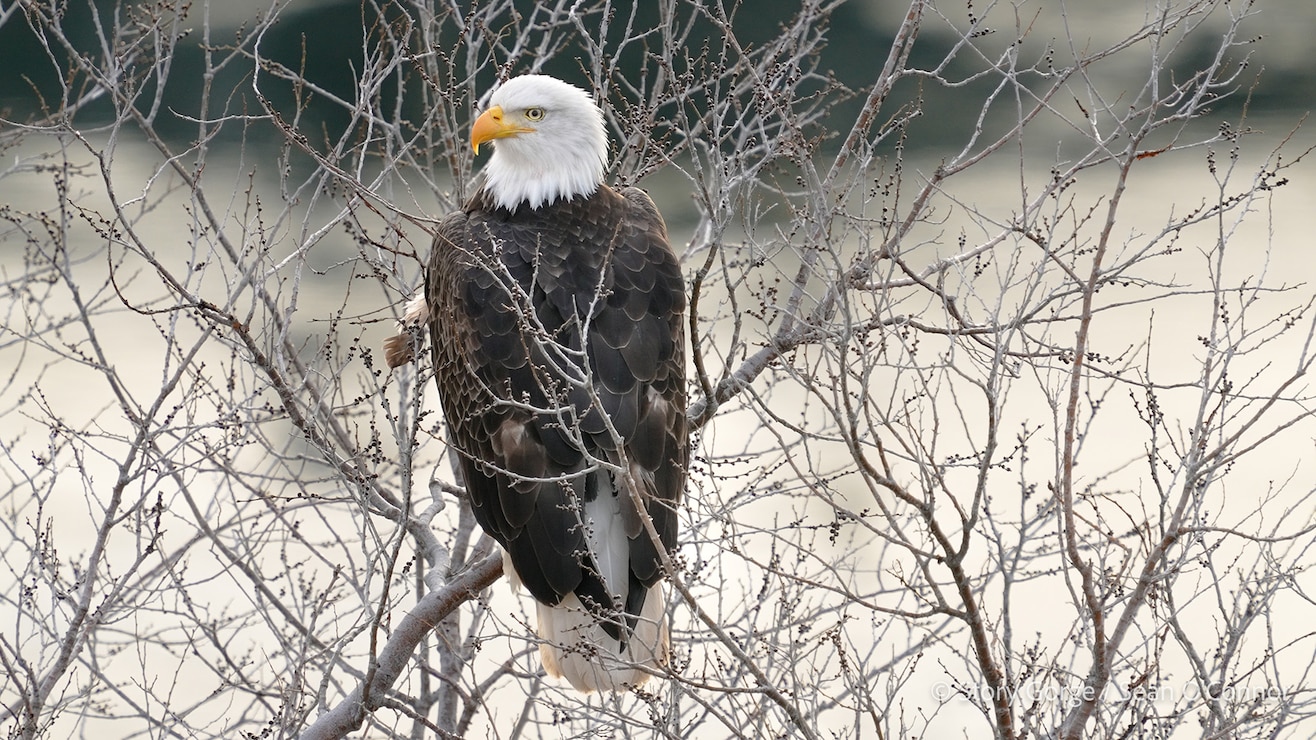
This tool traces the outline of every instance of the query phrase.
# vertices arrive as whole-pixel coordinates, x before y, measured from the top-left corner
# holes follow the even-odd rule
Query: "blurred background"
[[[283,338],[278,331],[293,335],[294,356],[325,358],[325,366],[351,369],[343,375],[308,373],[327,387],[335,417],[349,418],[367,405],[392,400],[406,381],[387,378],[359,358],[392,330],[397,304],[419,282],[420,260],[428,250],[425,219],[439,217],[451,204],[454,184],[444,161],[431,184],[415,177],[378,196],[416,218],[390,220],[394,213],[367,228],[339,212],[347,198],[330,177],[319,181],[304,153],[288,146],[285,131],[263,116],[264,108],[257,99],[249,57],[235,56],[211,77],[203,77],[206,54],[221,58],[236,40],[247,40],[256,19],[272,12],[270,3],[215,0],[193,3],[178,24],[189,31],[172,55],[162,61],[170,66],[154,128],[177,151],[190,150],[198,131],[197,117],[235,116],[224,125],[211,127],[204,176],[223,216],[219,219],[241,249],[270,251],[251,262],[277,300],[277,310],[251,309],[258,334],[262,319],[293,317],[258,339],[274,346]],[[109,249],[96,212],[110,213],[100,188],[99,162],[88,152],[113,139],[118,157],[111,161],[120,202],[130,204],[142,244],[189,279],[199,294],[222,297],[227,287],[243,301],[259,302],[242,293],[247,288],[217,255],[218,230],[207,232],[195,216],[198,204],[162,163],[158,147],[147,145],[131,127],[113,130],[113,105],[84,80],[65,73],[72,50],[107,47],[104,35],[113,26],[132,30],[134,12],[160,13],[154,4],[95,0],[0,5],[0,115],[9,134],[50,113],[66,84],[91,97],[64,126],[35,126],[27,137],[3,138],[0,186],[0,206],[39,216],[12,221],[27,226],[54,217],[62,198],[89,206],[86,212],[64,214],[72,225],[67,231],[67,275],[80,274],[94,294],[97,337],[106,342],[124,388],[149,400],[177,358],[173,346],[159,346],[176,340],[165,320],[121,306],[115,290],[137,299],[136,308],[170,307],[174,299],[139,256]],[[247,480],[229,470],[212,471],[199,450],[185,450],[197,466],[232,488],[216,495],[216,511],[235,511],[224,534],[234,542],[265,542],[269,550],[254,553],[249,560],[267,566],[271,583],[296,571],[267,553],[317,526],[342,536],[320,563],[317,547],[305,559],[337,578],[341,563],[363,564],[357,603],[346,597],[338,603],[345,632],[358,639],[375,612],[381,581],[375,560],[357,557],[363,550],[391,565],[380,544],[386,537],[387,522],[377,516],[362,524],[351,482],[323,456],[323,449],[304,442],[277,411],[278,404],[259,377],[248,398],[233,367],[250,365],[250,357],[225,333],[196,354],[215,386],[200,384],[198,407],[217,397],[216,409],[240,408],[253,414],[237,422],[200,413],[205,425],[200,435],[209,443],[213,425],[216,448],[226,451],[225,440],[249,441],[243,435],[268,434],[263,446],[231,444],[242,463],[232,467],[251,476],[253,491],[242,488]],[[10,304],[3,313],[10,333],[0,337],[0,372],[14,368],[0,397],[0,441],[11,455],[0,464],[12,487],[4,505],[14,539],[43,542],[24,527],[50,516],[47,533],[75,557],[95,536],[97,508],[88,505],[89,491],[99,496],[119,461],[112,452],[73,463],[63,456],[63,469],[93,470],[82,478],[67,475],[50,485],[42,510],[29,504],[24,475],[39,481],[53,467],[43,445],[57,436],[52,429],[75,429],[112,451],[132,435],[128,424],[119,425],[117,401],[99,375],[97,361],[81,362],[86,343],[77,330],[68,297],[53,288],[38,329],[20,326],[24,312]],[[1296,128],[1316,102],[1316,65],[1311,64],[1311,37],[1316,28],[1316,4],[1306,0],[1264,0],[1254,3],[1222,3],[1169,59],[1163,81],[1170,84],[1205,66],[1217,51],[1220,35],[1232,14],[1256,11],[1243,26],[1251,35],[1247,42],[1230,50],[1236,61],[1248,60],[1235,93],[1213,105],[1208,114],[1188,125],[1191,140],[1205,140],[1224,127],[1248,127],[1252,133],[1242,139],[1247,167],[1257,166],[1284,139],[1293,137],[1288,151],[1300,153],[1316,142],[1316,133]],[[355,101],[369,32],[376,35],[393,10],[376,13],[372,6],[356,1],[295,0],[276,5],[279,22],[261,32],[260,49],[266,58],[299,72],[317,88],[314,95],[266,73],[259,88],[273,110],[296,117],[295,128],[317,143],[333,142],[354,124],[345,106],[328,100]],[[980,50],[1006,58],[1018,32],[1025,30],[1033,51],[1049,40],[1059,57],[1072,58],[1089,49],[1103,49],[1155,17],[1156,3],[1133,0],[1098,2],[1046,0],[1012,4],[936,3],[913,49],[909,66],[924,68],[939,64],[960,40],[949,29],[966,27],[989,6],[992,22],[978,39]],[[1039,119],[1016,150],[988,159],[957,177],[927,225],[914,234],[927,249],[911,258],[931,262],[981,238],[984,224],[1003,225],[1018,209],[1025,186],[1047,178],[1048,168],[1072,154],[1068,143],[1088,144],[1071,127],[1082,120],[1082,101],[1057,99],[1054,106],[1064,112],[1050,119]],[[947,78],[967,80],[955,87],[902,79],[883,114],[920,100],[921,112],[905,133],[881,144],[909,173],[928,173],[964,150],[979,123],[976,118],[998,77],[971,78],[984,64],[984,58],[961,53],[945,71]],[[1283,175],[1289,182],[1266,202],[1270,210],[1232,233],[1230,275],[1222,282],[1241,281],[1267,269],[1289,288],[1316,279],[1316,265],[1310,257],[1316,225],[1316,169],[1309,160]],[[855,0],[836,6],[815,65],[852,93],[842,96],[821,123],[820,159],[835,151],[887,55],[904,9],[898,2]],[[1178,156],[1150,158],[1145,172],[1140,169],[1119,218],[1117,242],[1129,245],[1165,226],[1169,214],[1181,214],[1220,197],[1202,148]],[[880,579],[879,565],[863,561],[880,537],[810,537],[841,521],[812,487],[836,470],[833,445],[799,481],[786,509],[767,497],[734,513],[738,524],[769,522],[783,510],[804,522],[800,550],[827,560],[855,558],[858,582]],[[755,487],[781,493],[780,479],[758,470],[771,462],[788,473],[796,449],[786,450],[772,438],[754,453],[777,446],[769,458],[750,454],[752,444],[744,441],[757,421],[741,407],[704,431],[702,439],[710,459],[726,449],[741,455],[726,466],[745,476],[737,480],[729,474],[723,491],[729,500]],[[1192,355],[1203,315],[1210,315],[1210,297],[1200,293],[1158,316],[1155,364],[1170,378],[1189,388],[1197,377]],[[640,183],[652,192],[668,222],[674,245],[695,244],[704,210],[691,193],[690,180],[675,170],[690,164],[683,160],[646,172]],[[1142,453],[1143,440],[1114,426],[1084,462],[1099,472],[1095,484],[1128,493],[1133,509],[1144,489],[1130,461]],[[387,429],[393,410],[376,408],[351,418],[360,448],[369,451],[390,484],[425,486],[389,464],[399,454]],[[799,260],[794,245],[772,229],[791,218],[784,208],[754,214],[760,234],[729,234],[729,245],[744,236],[746,252],[771,244],[781,264],[764,271],[763,285],[792,273]],[[214,564],[193,565],[193,573],[212,567],[217,575],[196,578],[204,587],[191,592],[213,598],[215,613],[225,613],[229,603],[259,602],[266,595],[250,596],[258,578],[225,580],[242,558],[223,553]],[[734,23],[735,37],[747,46],[772,37],[793,17],[799,3],[741,2]],[[1094,84],[1108,92],[1113,106],[1125,91],[1145,83],[1149,60],[1141,46],[1093,66]],[[244,505],[262,501],[255,491],[297,507],[305,498],[316,501],[315,512],[265,540],[265,530],[248,536]],[[421,129],[437,115],[454,118],[461,129],[478,103],[462,88],[434,98],[450,108],[436,113],[415,96],[394,100],[398,119]],[[228,666],[220,666],[201,688],[187,685],[188,672],[179,671],[180,682],[195,693],[206,694],[194,716],[224,718],[229,709],[221,693],[230,690]],[[748,635],[761,615],[751,599],[741,599],[759,586],[759,571],[747,565],[744,578],[725,591],[729,613],[744,617]],[[0,270],[6,280],[26,275],[24,248],[32,242],[20,228],[7,228],[0,240]],[[1150,323],[1130,309],[1127,321],[1103,321],[1097,331],[1106,348],[1118,350],[1142,340],[1122,335],[1151,330]],[[1139,277],[1196,286],[1210,268],[1184,260],[1152,264]],[[61,15],[72,49],[43,41],[24,16],[35,5]],[[1049,620],[1048,609],[1018,608],[1031,597],[1045,607],[1058,591],[1053,579],[1015,601],[1020,634]],[[235,619],[233,632],[254,643],[255,664],[265,660],[271,643],[260,630],[276,633],[284,626],[275,618],[266,626],[255,607],[250,629]],[[582,59],[569,48],[547,57],[542,70],[577,83],[585,83]],[[1257,457],[1259,466],[1289,471],[1295,459],[1310,453],[1310,438],[1268,449],[1269,457]],[[761,403],[781,413],[806,417],[804,395],[787,388]],[[211,520],[211,512],[189,513],[174,499],[172,542],[191,536],[189,526]],[[505,655],[524,646],[523,629],[509,617],[489,654]],[[614,3],[618,17],[634,17],[638,28],[657,21],[659,3]],[[1111,180],[1099,171],[1080,184],[1085,203],[1103,203]],[[860,498],[837,473],[836,491],[827,488],[828,505],[847,506]],[[989,131],[1010,125],[1015,111],[1009,104],[991,108],[982,126]],[[977,709],[955,704],[940,716],[951,726],[969,727]],[[122,535],[113,542],[123,562],[135,562],[142,544]],[[1229,505],[1255,508],[1261,490],[1239,486]],[[1204,238],[1173,243],[1195,258],[1210,249],[1210,229]],[[432,49],[461,49],[462,39],[446,24],[443,38],[433,39]],[[35,277],[11,294],[13,304],[27,300],[46,275],[34,271]],[[1316,487],[1305,469],[1289,480],[1298,495],[1305,496]],[[639,47],[630,46],[617,61],[622,71],[642,64]],[[76,176],[73,187],[85,189],[70,196],[56,166],[62,160]],[[25,554],[13,558],[9,581],[37,582],[22,570]],[[24,345],[22,331],[49,341],[53,349],[45,354]],[[880,618],[865,626],[869,614],[850,626],[871,643]],[[109,286],[105,278],[117,269],[122,276],[134,271],[144,279]],[[1022,412],[1034,420],[1056,414],[1040,401]],[[163,651],[188,655],[192,643],[160,641]],[[486,90],[494,83],[495,70],[485,66],[475,89]],[[468,157],[456,170],[472,163],[461,142],[446,142],[447,150]],[[995,481],[1005,499],[1014,495],[1003,473]],[[790,664],[789,655],[772,644],[763,652]],[[919,681],[940,675],[927,660]],[[479,8],[479,3],[453,3],[464,13]],[[516,601],[499,587],[500,607]],[[521,683],[513,682],[509,701],[515,705]],[[96,145],[71,140],[68,131],[75,131]],[[338,510],[328,515],[323,501],[331,497]],[[432,441],[425,462],[438,465]],[[134,650],[132,623],[122,633]],[[1196,625],[1210,633],[1213,620],[1202,619]],[[220,388],[225,372],[229,374],[228,398]],[[309,597],[303,605],[308,613],[320,608]],[[1295,350],[1279,341],[1268,350]],[[210,618],[203,603],[197,624]],[[336,219],[334,229],[318,230],[329,219]],[[431,397],[426,403],[433,409],[433,389],[418,391]],[[869,664],[887,663],[874,652]],[[382,268],[395,256],[394,273]],[[160,487],[168,492],[175,481],[164,480]],[[1291,634],[1308,629],[1287,624]],[[502,72],[514,74],[525,70],[514,66]],[[248,308],[235,299],[235,313]],[[151,665],[167,665],[171,654]],[[52,614],[64,608],[60,596]],[[398,97],[385,88],[383,99]],[[28,389],[59,389],[44,394]],[[1040,541],[1053,533],[1034,533]],[[210,104],[202,111],[203,92]],[[283,584],[293,593],[299,584]],[[434,151],[437,160],[450,152]],[[390,254],[381,244],[399,249]],[[694,549],[690,562],[700,562]],[[46,355],[60,358],[45,364]],[[758,711],[749,705],[746,717]],[[283,170],[283,155],[291,161]]]
[[[1236,6],[1254,13],[1245,26],[1255,34],[1252,43],[1235,51],[1250,58],[1250,79],[1242,80],[1243,89],[1216,107],[1219,119],[1234,119],[1246,104],[1255,118],[1295,121],[1316,103],[1316,66],[1310,63],[1311,34],[1316,28],[1316,5],[1302,0],[1265,0]],[[266,56],[304,73],[327,92],[349,100],[355,95],[364,31],[362,4],[349,0],[298,0],[278,4],[281,21],[264,34],[261,46]],[[196,126],[185,116],[196,115],[201,88],[198,83],[203,64],[199,28],[209,23],[213,45],[219,47],[243,35],[254,19],[269,13],[270,3],[253,0],[193,3],[183,25],[193,30],[171,59],[172,71],[164,98],[174,115],[161,117],[158,130],[177,137],[193,136]],[[863,91],[884,59],[904,10],[900,4],[873,0],[855,0],[836,7],[818,65],[852,90]],[[1060,2],[1021,2],[1015,14],[1035,38],[1059,41],[1071,36],[1079,47],[1097,48],[1146,20],[1148,4],[1140,0],[1065,3],[1063,16],[1055,11]],[[26,23],[12,17],[0,27],[0,110],[9,121],[21,122],[41,109],[43,99],[54,99],[58,84],[54,66]],[[936,151],[958,149],[973,120],[957,114],[956,98],[976,101],[987,82],[959,91],[931,85],[921,87],[927,113],[911,133],[908,146]],[[61,3],[70,37],[95,49],[97,31],[119,14],[130,14],[133,4],[107,0]],[[772,3],[741,7],[735,18],[735,32],[747,45],[772,35],[797,11],[794,3]],[[955,40],[943,26],[928,21],[916,43],[910,65],[923,68],[942,59]],[[215,90],[232,101],[232,109],[252,108],[249,69],[231,63],[213,81]],[[1216,50],[1209,26],[1225,24],[1223,16],[1214,16],[1174,59],[1175,68],[1195,71]],[[308,97],[305,128],[342,126],[347,114],[318,98]],[[1135,83],[1147,60],[1135,55],[1118,55],[1101,73],[1116,83],[1123,72]],[[552,55],[543,66],[547,73],[581,82],[580,59],[571,53]],[[108,103],[86,107],[77,122],[90,127],[108,119]],[[963,22],[973,17],[973,3],[948,3],[942,10],[950,21]],[[633,5],[638,28],[657,20],[658,4],[642,2]],[[288,110],[293,101],[291,89],[274,87],[263,91],[279,110]],[[853,97],[836,109],[836,121],[851,120],[861,101]],[[640,63],[636,51],[630,48],[618,62],[622,70]],[[1010,42],[1012,28],[991,29],[1002,45]],[[612,2],[619,17],[631,14],[631,3]],[[23,3],[12,3],[2,12],[10,17],[22,12]],[[458,41],[450,25],[444,27],[453,37],[434,39],[437,46]],[[896,102],[912,98],[913,86],[897,91]],[[412,110],[416,120],[424,120],[424,112]],[[456,3],[463,8],[478,7],[479,3]]]

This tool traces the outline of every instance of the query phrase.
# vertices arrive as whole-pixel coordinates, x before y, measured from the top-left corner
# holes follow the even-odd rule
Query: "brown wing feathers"
[[[463,469],[478,521],[507,549],[523,583],[537,599],[552,605],[573,591],[587,604],[610,606],[611,599],[590,559],[579,507],[600,489],[598,461],[618,461],[612,430],[620,437],[663,547],[672,548],[677,530],[675,508],[683,487],[686,461],[682,279],[658,213],[641,190],[616,192],[602,186],[594,195],[533,210],[495,209],[478,195],[467,209],[442,223],[430,264],[427,286],[436,375],[453,440],[463,454]],[[661,577],[661,559],[630,504],[621,502],[630,548],[628,622],[639,613],[647,589]],[[615,623],[607,631],[624,640]]]

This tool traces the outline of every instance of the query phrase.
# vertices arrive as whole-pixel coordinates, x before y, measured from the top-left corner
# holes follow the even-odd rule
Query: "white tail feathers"
[[[670,656],[670,641],[665,612],[665,599],[662,583],[650,587],[635,627],[623,653],[618,641],[607,634],[600,624],[597,616],[585,609],[576,594],[568,594],[556,607],[537,602],[537,634],[543,640],[539,650],[542,664],[549,676],[565,679],[578,691],[624,691],[627,687],[643,684],[653,672],[662,670]],[[500,548],[505,573],[514,591],[520,591],[522,584],[506,550]]]
[[[655,584],[648,592],[634,631],[624,648],[602,628],[596,615],[584,608],[575,594],[568,594],[556,607],[537,603],[541,662],[549,675],[566,678],[574,688],[582,692],[603,691],[622,691],[645,682],[652,672],[660,670],[667,662],[669,654],[669,638],[665,615],[665,600],[661,584]]]

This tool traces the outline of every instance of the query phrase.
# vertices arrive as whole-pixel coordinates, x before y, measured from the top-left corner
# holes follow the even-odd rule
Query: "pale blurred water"
[[[1316,280],[1316,263],[1310,257],[1316,225],[1316,170],[1308,163],[1290,172],[1291,184],[1277,191],[1266,212],[1252,214],[1233,237],[1229,269],[1236,277],[1266,273],[1290,286]],[[49,409],[76,429],[90,424],[100,431],[114,431],[113,399],[94,367],[64,362],[46,366],[32,348],[13,341],[12,333],[0,349],[0,365],[14,372],[0,408],[14,409],[16,395],[35,383],[44,388]],[[1135,176],[1116,230],[1129,239],[1157,231],[1169,216],[1217,197],[1202,151],[1153,159]],[[1117,322],[1098,320],[1094,332],[1095,349],[1113,354],[1153,333],[1155,337],[1155,369],[1163,379],[1176,377],[1176,363],[1185,360],[1179,382],[1194,383],[1194,344],[1210,314],[1209,295],[1177,302],[1173,310],[1155,315],[1135,307],[1123,312]],[[97,329],[111,361],[127,381],[127,392],[149,399],[172,363],[167,345],[138,315],[118,307],[122,322],[102,322]],[[300,274],[294,322],[314,346],[324,327],[315,323],[344,307],[343,284],[332,265],[354,254],[357,246],[339,231],[317,243],[311,262],[329,271]],[[1019,205],[1019,165],[1006,156],[972,171],[953,182],[953,195],[1004,221]],[[187,193],[180,189],[141,222],[140,239],[162,251],[166,263],[181,267],[189,259]],[[56,491],[47,510],[56,539],[66,543],[89,542],[94,535],[81,478],[75,476],[67,490]],[[49,172],[34,172],[0,180],[4,200],[17,209],[47,209],[54,196]],[[107,269],[103,241],[77,226],[67,252],[83,262],[73,269],[88,290],[104,284]],[[256,167],[256,195],[270,204],[279,201],[278,189],[262,166],[219,155],[207,176],[213,183],[229,179],[240,189],[245,168]],[[1196,284],[1206,274],[1201,252],[1211,245],[1191,240],[1211,238],[1209,229],[1188,238],[1180,258],[1165,261],[1163,279]],[[18,459],[40,452],[45,426],[25,413],[6,413],[3,424],[5,444],[15,444]],[[119,183],[144,183],[160,174],[149,151],[141,143],[123,142],[115,171]],[[1089,466],[1118,468],[1142,453],[1142,440],[1111,427],[1105,450],[1085,458]],[[1292,456],[1307,454],[1308,439],[1274,445],[1246,464],[1264,477],[1268,468],[1284,470],[1293,467]],[[1045,607],[1053,592],[1047,588],[1034,593],[1039,609],[1019,609],[1015,629],[1045,633],[1055,628]],[[662,174],[648,182],[666,212],[689,208],[678,179]],[[962,213],[920,236],[937,240],[953,251],[957,234],[976,228]],[[705,443],[735,451],[743,445],[733,429],[715,424],[705,435]],[[1275,121],[1268,132],[1249,141],[1247,157],[1262,156],[1280,137],[1286,122]],[[353,297],[353,310],[364,316],[381,310],[395,297],[380,292]],[[10,279],[23,270],[13,232],[0,259],[0,270]],[[1078,186],[1083,198],[1096,199],[1110,184],[1109,172],[1086,175]],[[939,721],[949,724],[972,723],[976,710],[952,700]],[[207,593],[219,603],[249,598],[230,582],[220,581]],[[148,273],[125,287],[125,294],[149,301],[157,291]],[[113,479],[113,459],[87,461],[88,474],[100,480]],[[391,325],[385,320],[360,330],[365,342],[377,345]],[[113,542],[113,557],[131,560],[140,543],[120,538]],[[905,162],[909,172],[930,171],[940,159],[929,153]],[[1285,363],[1305,351],[1285,339],[1271,348]],[[199,360],[219,364],[232,360],[220,345],[204,349]],[[198,290],[214,290],[232,277],[216,275],[196,282]],[[1109,485],[1137,488],[1140,473],[1129,471],[1125,482],[1117,474]],[[1024,179],[1045,177],[1049,162],[1039,157]],[[1289,482],[1298,492],[1316,489],[1316,480],[1304,477]],[[494,597],[511,613],[518,608],[501,586]],[[1024,418],[1047,414],[1045,407],[1013,407]],[[345,397],[361,392],[352,377],[342,377]],[[163,652],[150,659],[162,672],[174,657]],[[1245,494],[1237,499],[1238,512],[1244,515],[1256,499]],[[692,235],[677,225],[673,242],[685,243]],[[1296,637],[1302,626],[1289,624],[1278,638]],[[770,520],[775,512],[744,513]],[[1029,589],[1020,586],[1016,599],[1026,600]],[[432,388],[425,405],[436,408]],[[75,148],[69,158],[87,161]],[[789,403],[789,396],[778,395],[774,403]],[[12,479],[22,474],[12,469],[5,472]],[[414,241],[423,243],[423,233],[418,230]]]

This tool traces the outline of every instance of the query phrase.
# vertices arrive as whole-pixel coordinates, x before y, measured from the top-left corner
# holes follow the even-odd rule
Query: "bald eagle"
[[[471,146],[494,145],[482,185],[462,210],[443,219],[436,233],[423,298],[413,302],[404,321],[428,322],[439,396],[476,520],[503,548],[505,571],[536,599],[541,660],[548,674],[566,678],[578,691],[621,690],[641,683],[665,663],[669,650],[662,586],[664,553],[673,548],[687,464],[683,278],[660,214],[646,193],[636,188],[612,189],[603,183],[608,144],[602,112],[585,91],[551,77],[527,74],[501,84],[471,128]],[[401,334],[388,341],[389,364],[406,362],[409,345]]]

